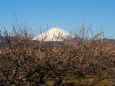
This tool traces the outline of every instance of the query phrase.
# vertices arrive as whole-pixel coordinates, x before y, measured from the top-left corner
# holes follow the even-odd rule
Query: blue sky
[[[27,20],[26,26],[27,25],[28,27],[32,27],[33,32],[36,34],[38,33],[39,35],[40,26],[43,30],[43,28],[47,28],[47,24],[49,29],[53,27],[59,27],[67,31],[71,31],[73,32],[78,30],[82,24],[83,23],[86,28],[91,27],[93,32],[96,33],[100,31],[104,31],[105,32],[105,36],[115,38],[115,0],[0,0],[0,30],[3,30],[4,26],[8,31],[11,31],[12,28],[13,27],[11,26],[16,24],[16,20],[14,16],[13,11],[14,11],[18,20],[19,24],[23,24],[24,25]]]

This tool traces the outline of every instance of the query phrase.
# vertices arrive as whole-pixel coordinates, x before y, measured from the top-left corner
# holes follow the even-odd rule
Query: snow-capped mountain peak
[[[71,36],[70,33],[67,32],[59,28],[55,27],[56,28],[53,28],[49,30],[48,31],[43,33],[38,36],[36,36],[32,39],[35,40],[37,40],[42,41],[40,40],[49,41],[64,41],[62,40]]]

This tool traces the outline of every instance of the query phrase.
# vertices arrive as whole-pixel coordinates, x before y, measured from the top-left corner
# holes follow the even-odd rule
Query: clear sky
[[[115,0],[0,0],[0,30],[3,30],[4,26],[9,32],[12,28],[11,29],[12,25],[16,24],[16,20],[14,16],[13,11],[14,11],[17,17],[19,24],[23,24],[24,25],[27,20],[26,26],[27,25],[28,27],[32,27],[34,33],[35,32],[37,34],[36,30],[37,31],[39,31],[41,26],[41,28],[46,28],[48,24],[48,27],[49,29],[53,27],[59,27],[67,31],[72,31],[80,28],[80,27],[84,22],[84,26],[87,28],[90,26],[94,32],[101,31],[99,30],[104,31],[106,36],[112,36],[112,38],[115,38]]]

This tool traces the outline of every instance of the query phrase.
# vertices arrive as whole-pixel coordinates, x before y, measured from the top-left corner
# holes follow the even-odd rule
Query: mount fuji
[[[66,39],[70,38],[68,39],[72,38],[72,35],[69,33],[57,27],[53,27],[55,28],[52,28],[45,32],[37,36],[33,37],[33,40],[44,41],[64,41],[62,40]]]

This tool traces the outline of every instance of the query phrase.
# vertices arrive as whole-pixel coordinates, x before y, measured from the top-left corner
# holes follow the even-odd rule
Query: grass
[[[65,77],[64,76],[63,83],[74,83],[75,86],[80,86],[81,83],[81,86],[90,86],[91,84],[92,83],[93,83],[99,79],[99,77],[95,76],[91,77],[91,76],[86,77],[82,79],[81,80],[76,78],[72,73],[68,73]],[[109,79],[105,79],[101,81],[94,85],[97,86],[108,86],[111,81]],[[49,79],[47,82],[47,85],[50,86],[54,86],[54,80],[53,79]]]

